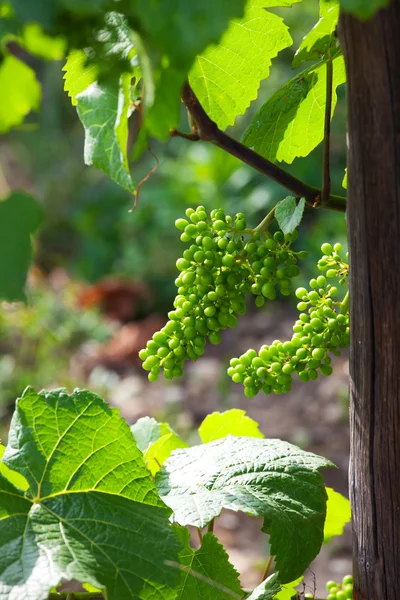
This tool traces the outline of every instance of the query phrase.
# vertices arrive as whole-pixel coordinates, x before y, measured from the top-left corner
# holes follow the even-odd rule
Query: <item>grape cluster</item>
[[[348,600],[353,598],[353,577],[350,575],[346,575],[343,579],[341,584],[334,581],[328,581],[326,584],[326,588],[328,592],[327,600]]]
[[[297,306],[300,314],[293,328],[293,335],[290,341],[275,340],[269,345],[263,345],[258,353],[252,348],[239,357],[231,359],[228,374],[235,383],[243,383],[246,397],[254,397],[261,389],[267,394],[273,393],[278,394],[290,391],[294,375],[298,375],[299,379],[304,382],[318,378],[319,374],[329,376],[332,372],[330,353],[334,355],[340,354],[340,349],[348,346],[349,336],[348,296],[341,302],[334,300],[338,294],[338,288],[327,282],[327,278],[334,277],[345,278],[342,266],[346,264],[340,257],[341,245],[336,243],[334,249],[328,244],[323,244],[322,249],[324,254],[322,267],[326,274],[310,280],[310,290],[301,287],[296,290],[296,296],[300,301]],[[326,266],[332,262],[334,256],[335,264],[340,264],[336,270],[332,265],[325,270]]]
[[[179,219],[174,223],[181,232],[181,241],[190,244],[176,264],[180,274],[175,281],[178,292],[174,302],[174,309],[168,313],[169,320],[163,328],[155,334],[139,354],[150,381],[156,381],[162,368],[167,379],[182,376],[184,360],[196,360],[203,354],[207,338],[214,345],[221,341],[220,331],[237,325],[237,316],[246,311],[246,296],[250,293],[256,296],[256,303],[260,308],[267,299],[272,300],[276,297],[277,287],[284,296],[291,293],[291,279],[300,273],[296,259],[306,257],[306,252],[294,252],[290,246],[297,237],[297,232],[285,235],[279,231],[272,237],[267,233],[248,229],[243,213],[239,213],[233,218],[220,209],[213,210],[209,216],[204,207],[200,206],[195,210],[191,208],[186,210],[187,219]]]

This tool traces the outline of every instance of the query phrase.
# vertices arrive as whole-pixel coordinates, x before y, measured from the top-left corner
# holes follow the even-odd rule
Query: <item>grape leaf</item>
[[[291,233],[298,227],[302,219],[305,206],[305,199],[301,198],[297,204],[295,197],[289,196],[277,204],[275,211],[275,217],[277,220],[280,228],[284,234]]]
[[[263,434],[259,431],[259,427],[258,423],[246,415],[245,410],[236,409],[232,409],[222,413],[216,412],[209,414],[203,421],[199,428],[199,433],[201,440],[205,443],[211,442],[229,435],[263,438]]]
[[[328,496],[326,521],[324,527],[324,544],[328,543],[332,537],[342,535],[344,527],[351,519],[351,509],[349,500],[342,495],[331,488],[326,488]]]
[[[140,419],[131,427],[131,431],[139,448],[143,452],[145,462],[147,467],[153,475],[157,472],[174,449],[189,447],[173,430],[168,423],[158,423],[154,418],[145,417]]]
[[[19,488],[24,491],[28,489],[29,485],[27,481],[24,476],[10,469],[0,460],[0,474],[10,481],[15,487]],[[0,459],[2,458],[5,450],[5,447],[0,443]]]
[[[246,600],[273,600],[277,598],[277,594],[281,588],[279,581],[279,573],[274,573],[265,580],[250,593],[250,595],[246,596]]]
[[[292,39],[282,18],[259,7],[249,6],[242,19],[233,20],[217,45],[210,46],[203,52],[197,56],[189,75],[189,81],[202,106],[210,117],[222,130],[234,123],[236,117],[244,113],[252,101],[256,98],[261,80],[267,78],[272,60],[283,49],[291,45]]]
[[[59,37],[52,37],[45,34],[41,26],[37,23],[28,23],[24,26],[21,38],[21,42],[24,48],[31,54],[49,60],[59,60],[65,57],[66,43],[66,39]]]
[[[229,562],[229,558],[224,548],[212,533],[207,533],[203,538],[201,547],[197,550],[192,549],[189,542],[190,538],[189,532],[186,528],[176,527],[177,534],[183,547],[179,555],[181,574],[181,578],[177,588],[177,600],[242,600],[243,594],[239,581],[239,575],[233,565]]]
[[[161,501],[126,422],[98,396],[87,391],[76,391],[69,397],[64,390],[37,393],[29,387],[17,403],[3,460],[6,466],[23,475],[30,484],[25,496],[0,474],[0,544],[1,600],[21,599],[44,600],[52,586],[57,585],[62,577],[88,583],[105,591],[110,600],[138,599],[155,600],[173,599],[179,574],[164,561],[177,562],[180,545],[168,522],[168,511]]]
[[[141,452],[145,452],[149,447],[149,446],[160,438],[162,434],[161,431],[161,424],[153,418],[147,416],[137,420],[136,423],[131,426],[131,431],[137,445]]]
[[[87,64],[87,58],[85,52],[82,50],[72,50],[69,54],[66,63],[63,68],[64,74],[64,89],[71,98],[71,103],[76,106],[77,102],[77,95],[87,89],[90,85],[96,81],[98,73],[97,66],[93,63]]]
[[[338,6],[340,1],[336,0],[320,0],[320,4],[319,15],[320,17],[324,17],[327,13],[330,10],[334,7]]]
[[[341,7],[344,11],[352,13],[361,19],[368,19],[372,17],[377,10],[388,6],[391,0],[340,0]]]
[[[303,576],[302,576],[291,582],[287,584],[282,585],[281,589],[278,593],[274,598],[274,600],[292,600],[296,593],[295,589],[303,580]]]
[[[297,67],[304,62],[312,60],[316,61],[327,56],[333,57],[341,52],[335,32],[339,16],[339,5],[335,5],[322,16],[318,22],[313,28],[303,39],[296,53],[292,62],[293,69]]]
[[[293,78],[278,90],[261,108],[255,116],[243,136],[243,142],[271,161],[285,161],[290,164],[297,157],[306,156],[322,141],[324,133],[324,118],[326,98],[326,64],[322,62],[309,68]],[[333,84],[332,115],[337,102],[336,91],[337,86],[345,82],[346,77],[343,56],[338,56],[333,61]]]
[[[39,226],[42,218],[42,209],[33,197],[23,192],[15,192],[10,194],[7,199],[0,201],[0,298],[10,301],[25,300],[24,288],[32,255],[31,236]]]
[[[163,435],[156,441],[150,445],[148,449],[144,453],[144,459],[147,467],[153,476],[158,472],[165,461],[170,455],[172,451],[178,448],[187,448],[188,446],[176,433],[171,430],[170,432]]]
[[[169,3],[158,0],[150,3],[146,0],[138,0],[135,4],[135,16],[139,24],[136,29],[142,34],[137,41],[146,92],[144,99],[144,125],[151,134],[162,139],[167,137],[170,128],[178,125],[180,111],[180,90],[196,56],[210,44],[217,43],[231,19],[242,17],[246,0],[204,0],[200,2],[184,2],[173,0]]]
[[[333,464],[325,459],[299,449],[288,443],[276,440],[229,436],[224,439],[187,449],[175,450],[167,460],[156,476],[156,485],[162,499],[174,512],[172,519],[182,525],[204,526],[220,514],[222,508],[245,512],[250,515],[264,517],[263,531],[270,534],[271,552],[275,557],[281,583],[286,583],[301,575],[319,551],[323,538],[323,529],[326,512],[326,492],[318,469]]]
[[[0,111],[0,133],[4,133],[17,125],[21,124],[28,113],[39,108],[41,96],[41,89],[33,70],[24,63],[12,55],[7,55],[0,64],[0,92],[1,96]]]
[[[114,181],[123,188],[133,192],[135,188],[129,170],[127,155],[128,125],[128,117],[130,109],[130,74],[123,74],[118,83],[109,82],[100,84],[96,82],[92,84],[85,90],[76,96],[78,115],[85,129],[85,142],[84,157],[86,165],[93,165],[103,170]]]

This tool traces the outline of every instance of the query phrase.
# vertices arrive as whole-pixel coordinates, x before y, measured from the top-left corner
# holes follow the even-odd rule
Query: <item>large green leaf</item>
[[[86,165],[93,165],[103,170],[114,181],[123,188],[133,192],[134,186],[129,170],[127,155],[128,127],[128,119],[130,108],[130,74],[123,74],[118,83],[109,82],[100,84],[96,82],[92,84],[84,91],[77,95],[77,111],[85,129],[85,142],[84,157]]]
[[[177,600],[241,600],[243,596],[239,580],[239,575],[233,565],[229,562],[229,558],[224,548],[212,533],[207,533],[203,538],[201,546],[198,550],[191,549],[189,541],[190,537],[189,531],[185,528],[175,528],[183,548],[179,554],[180,564],[176,566],[181,569],[181,578],[177,590]]]
[[[19,400],[12,420],[8,444],[3,459],[7,466],[24,476],[30,485],[25,495],[0,475],[0,596],[1,600],[44,600],[52,586],[57,585],[62,577],[88,583],[106,591],[108,600],[138,599],[165,600],[175,598],[174,588],[180,575],[165,562],[176,563],[180,545],[168,522],[169,510],[162,504],[128,426],[115,409],[110,409],[102,399],[87,391],[76,391],[70,396],[63,390],[37,393],[29,387]]]
[[[258,423],[246,415],[245,410],[236,409],[232,409],[222,413],[216,412],[209,414],[202,423],[199,428],[199,433],[201,440],[205,443],[211,442],[229,435],[262,438],[265,436],[260,432]]]
[[[347,12],[351,12],[361,19],[367,19],[371,18],[376,11],[381,8],[387,7],[391,0],[340,0],[340,4],[343,10]]]
[[[34,71],[24,63],[12,55],[7,55],[0,65],[0,94],[1,98],[0,109],[0,133],[4,133],[17,125],[21,124],[28,113],[39,108],[41,96],[41,90]]]
[[[23,192],[13,192],[8,198],[0,202],[0,298],[10,301],[25,300],[24,288],[32,256],[31,237],[40,224],[42,217],[42,209],[33,197]]]
[[[339,5],[337,4],[327,10],[310,32],[304,37],[297,51],[291,65],[295,68],[306,61],[317,61],[328,56],[332,57],[340,53],[336,31],[337,24],[339,16]]]
[[[323,540],[323,530],[326,512],[326,491],[318,469],[332,465],[329,461],[282,441],[229,436],[221,440],[189,449],[175,450],[156,476],[156,484],[161,497],[174,512],[172,519],[180,524],[203,527],[219,514],[223,508],[244,512],[250,515],[264,517],[263,531],[270,534],[271,552],[275,557],[281,583],[287,583],[300,575],[317,554]]]
[[[327,513],[324,528],[324,544],[326,544],[330,541],[332,537],[337,536],[342,534],[345,525],[351,521],[351,509],[349,500],[342,495],[331,488],[326,488],[328,496],[327,509]]]
[[[242,17],[246,0],[204,0],[200,2],[183,2],[179,0],[172,0],[168,2],[157,0],[150,2],[146,0],[138,0],[135,4],[135,16],[140,37],[137,41],[146,92],[144,98],[144,124],[152,135],[162,138],[167,137],[170,128],[178,125],[180,110],[180,89],[196,56],[205,50],[208,45],[217,43],[231,19]]]
[[[209,46],[205,51],[198,55],[190,72],[189,81],[201,104],[211,118],[223,129],[234,123],[236,117],[244,113],[250,104],[256,98],[261,79],[267,78],[272,60],[283,49],[291,45],[292,39],[282,18],[256,6],[248,6],[242,19],[233,20],[217,45]]]
[[[271,161],[283,161],[290,163],[297,157],[306,156],[322,141],[324,133],[324,121],[326,98],[326,65],[324,61],[298,74],[278,90],[261,108],[256,115],[243,136],[243,142]],[[346,80],[344,61],[342,56],[338,56],[333,61],[333,84],[332,115],[337,102],[336,88]]]

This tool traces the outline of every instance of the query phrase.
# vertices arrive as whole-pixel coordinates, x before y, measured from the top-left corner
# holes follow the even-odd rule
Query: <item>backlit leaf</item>
[[[256,98],[261,80],[267,78],[272,60],[283,49],[291,45],[292,39],[282,18],[267,11],[263,8],[249,6],[243,18],[233,20],[217,45],[210,46],[197,57],[189,75],[189,80],[196,95],[208,115],[223,129],[234,123],[236,117],[244,113],[252,101]]]
[[[333,57],[341,52],[338,42],[336,33],[336,29],[339,16],[339,6],[335,5],[322,16],[318,22],[313,28],[303,39],[297,51],[291,65],[295,68],[306,61],[316,61],[328,56]]]
[[[4,133],[10,130],[11,128],[21,124],[28,113],[39,108],[41,96],[41,89],[33,70],[17,58],[12,55],[7,55],[0,64],[0,94],[1,98],[0,107],[0,133]]]
[[[245,410],[236,409],[232,409],[222,413],[216,412],[209,414],[202,423],[199,428],[199,434],[203,443],[207,443],[227,436],[227,435],[263,438],[263,434],[259,431],[259,427],[258,423],[246,415]]]
[[[326,488],[328,496],[326,521],[324,527],[324,544],[328,543],[332,537],[342,535],[344,527],[351,519],[351,509],[349,500],[342,495],[331,488]]]
[[[309,68],[293,78],[278,90],[260,109],[247,129],[243,137],[243,142],[271,161],[284,161],[290,164],[297,157],[306,156],[322,141],[324,133],[324,121],[326,98],[326,64],[322,62]],[[333,84],[332,115],[337,102],[336,88],[346,80],[344,61],[342,56],[338,56],[333,61]]]

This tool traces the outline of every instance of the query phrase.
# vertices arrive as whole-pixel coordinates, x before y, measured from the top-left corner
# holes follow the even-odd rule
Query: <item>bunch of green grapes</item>
[[[214,345],[221,341],[220,331],[237,325],[237,316],[246,311],[246,296],[250,293],[256,296],[256,303],[260,308],[267,299],[272,300],[276,297],[277,289],[285,296],[291,293],[291,279],[300,273],[296,259],[306,257],[307,253],[293,251],[290,246],[297,237],[297,232],[285,235],[279,231],[272,237],[266,232],[248,229],[243,213],[239,213],[233,218],[220,209],[213,210],[209,216],[204,207],[200,206],[195,210],[191,208],[186,210],[187,219],[178,219],[174,225],[182,232],[180,241],[190,244],[176,264],[180,274],[175,281],[177,292],[173,310],[168,313],[169,320],[163,328],[155,334],[139,354],[150,381],[156,381],[162,368],[167,379],[182,376],[184,362],[189,359],[196,360],[203,354],[207,338]]]
[[[304,382],[318,378],[319,374],[329,376],[332,372],[330,353],[336,355],[340,354],[340,349],[346,347],[349,342],[348,294],[342,302],[335,300],[339,289],[326,280],[338,276],[344,284],[347,278],[348,264],[339,256],[342,249],[341,244],[336,244],[333,249],[330,244],[323,244],[321,249],[324,255],[317,265],[326,274],[310,280],[310,290],[301,287],[296,290],[296,296],[300,301],[297,306],[300,314],[293,328],[293,335],[290,341],[275,340],[269,345],[263,345],[258,353],[252,348],[238,358],[231,359],[228,374],[235,383],[243,383],[246,397],[254,397],[261,389],[267,394],[273,393],[278,394],[290,391],[295,374]]]
[[[327,600],[348,600],[353,598],[353,577],[350,575],[346,575],[343,579],[341,584],[334,581],[328,581],[326,584],[326,588],[328,592]]]

